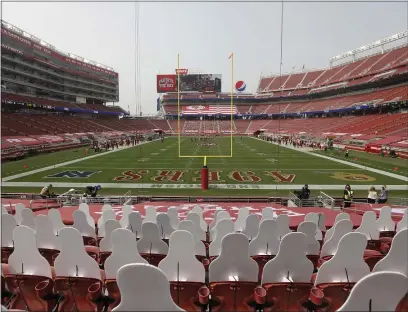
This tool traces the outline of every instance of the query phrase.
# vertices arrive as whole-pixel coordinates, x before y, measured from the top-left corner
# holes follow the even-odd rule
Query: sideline
[[[27,176],[41,172],[68,165],[95,158],[107,155],[113,153],[121,151],[127,149],[141,146],[141,145],[155,142],[158,140],[155,140],[151,141],[143,142],[138,145],[132,146],[128,146],[113,150],[93,155],[61,163],[33,170],[10,176],[2,178],[2,186],[7,186],[5,182],[13,180],[19,178]],[[27,184],[29,182],[23,182]]]
[[[268,142],[257,138],[253,138],[253,139],[261,141],[268,144],[269,143],[276,145],[280,147],[289,149],[304,153],[313,156],[322,158],[353,167],[369,171],[390,177],[403,181],[408,182],[408,177],[388,172],[370,167],[363,165],[352,163],[342,160],[323,155],[310,152],[305,150],[299,149],[289,146],[284,146],[274,142]]]

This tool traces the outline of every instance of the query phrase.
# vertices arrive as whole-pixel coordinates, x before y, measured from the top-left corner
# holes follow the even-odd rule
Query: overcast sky
[[[255,92],[261,73],[279,73],[281,22],[281,3],[175,3],[140,3],[140,64],[142,112],[151,114],[156,112],[156,73],[174,73],[177,63],[177,53],[181,55],[181,67],[205,73],[223,74],[223,91],[231,91],[231,80],[229,56],[232,51],[235,56],[234,81],[245,80],[249,92]],[[112,67],[120,74],[120,105],[126,109],[130,106],[131,114],[135,109],[135,3],[84,3],[34,3],[2,2],[2,18],[64,51],[69,52]],[[304,63],[307,69],[327,67],[331,57],[401,31],[408,29],[408,6],[406,2],[360,3],[303,3],[284,3],[283,44],[283,72],[291,71],[293,66],[300,70]]]

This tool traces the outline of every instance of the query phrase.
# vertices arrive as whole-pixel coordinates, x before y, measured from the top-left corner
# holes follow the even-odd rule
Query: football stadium
[[[148,3],[128,3],[131,23],[123,12],[122,26],[135,32],[123,47],[108,48],[109,32],[90,25],[101,18],[89,17],[89,31],[100,39],[88,43],[66,25],[58,29],[58,37],[52,37],[47,27],[35,34],[23,20],[10,17],[1,21],[1,299],[2,311],[312,311],[408,311],[408,30],[401,28],[384,36],[373,28],[365,38],[376,38],[371,42],[361,42],[347,51],[356,40],[339,38],[332,49],[337,55],[319,51],[319,45],[303,42],[305,51],[288,52],[284,16],[284,4],[276,3],[279,33],[271,35],[277,41],[274,74],[264,74],[270,67],[256,59],[244,59],[243,41],[231,35],[232,50],[220,52],[212,67],[192,44],[170,39],[166,42],[172,61],[162,61],[163,48],[149,41],[154,55],[143,51],[149,33],[146,20]],[[283,61],[288,53],[298,63],[306,62],[313,53],[321,66],[292,66]],[[82,14],[76,3],[66,10]],[[193,23],[191,32],[200,34],[201,28]],[[93,60],[77,55],[84,50]],[[111,66],[102,64],[103,59],[112,60]],[[248,37],[248,46],[257,40]],[[67,45],[75,54],[64,51]],[[57,38],[50,44],[47,38]]]

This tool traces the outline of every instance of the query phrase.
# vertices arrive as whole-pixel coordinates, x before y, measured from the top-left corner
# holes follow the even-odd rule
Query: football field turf
[[[202,143],[183,136],[179,143],[177,138],[168,138],[163,142],[157,141],[108,153],[102,152],[96,157],[87,160],[82,150],[76,152],[70,151],[38,156],[15,162],[4,163],[2,167],[3,186],[10,187],[15,191],[31,187],[39,188],[49,183],[62,188],[81,187],[92,184],[101,184],[104,189],[120,189],[123,194],[126,189],[155,189],[155,195],[159,191],[166,195],[179,194],[184,189],[183,195],[189,195],[189,189],[198,189],[201,182],[200,171],[203,165],[203,157],[192,158],[188,157],[179,158],[179,154],[191,156],[211,156],[230,155],[231,141],[229,137],[219,137]],[[290,190],[306,183],[324,190],[339,190],[339,186],[348,183],[366,190],[369,186],[386,184],[403,186],[407,184],[404,180],[341,163],[251,138],[245,137],[233,137],[232,157],[206,158],[209,170],[210,188],[219,189],[218,195],[223,195],[223,190],[240,189],[247,194],[251,189],[254,196],[266,193],[261,191],[281,189]],[[400,165],[398,174],[406,176],[407,168]],[[59,163],[64,165],[44,170],[38,169]],[[84,159],[73,163],[63,164],[69,160],[84,157]],[[22,170],[23,164],[27,164],[29,168]]]

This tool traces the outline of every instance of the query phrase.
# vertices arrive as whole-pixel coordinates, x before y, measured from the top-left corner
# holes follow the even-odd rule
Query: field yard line
[[[249,167],[251,168],[244,167],[240,167],[240,170],[272,170],[279,169],[279,171],[285,170],[298,171],[332,171],[335,169],[331,168],[326,169],[324,168],[303,168],[295,169],[292,167],[285,168],[283,167],[276,168],[276,167],[267,168],[263,168]],[[168,166],[162,167],[144,167],[141,166],[137,167],[103,167],[103,169],[110,170],[120,170],[143,169],[165,169],[182,170],[186,170],[186,168],[172,168]],[[69,166],[64,169],[101,169],[101,167],[83,166]],[[352,171],[358,171],[361,169],[353,168],[338,168],[335,170]],[[238,164],[248,165],[248,163],[233,163]],[[160,163],[163,164],[169,164],[167,163]]]
[[[152,184],[146,183],[100,183],[103,189],[110,188],[130,189],[134,188],[141,189],[189,189],[200,188],[201,184],[162,184],[156,183]],[[281,184],[283,185],[275,184],[261,184],[257,185],[253,184],[211,184],[209,189],[250,189],[282,190],[290,190],[303,188],[304,184]],[[6,182],[1,185],[4,187],[43,187],[45,182]],[[344,184],[334,185],[316,185],[312,184],[308,186],[312,191],[327,190],[341,190],[344,188]],[[55,182],[51,182],[53,187],[74,188],[82,188],[88,186],[89,183],[56,182]],[[388,190],[408,190],[408,185],[388,185]],[[367,185],[353,185],[353,190],[367,190]]]
[[[358,168],[365,170],[383,175],[390,177],[407,182],[408,181],[408,177],[403,176],[377,169],[362,165],[348,162],[348,161],[341,160],[327,156],[323,155],[317,154],[299,149],[297,149],[293,147],[283,146],[273,142],[268,142],[288,149],[291,149],[299,152],[318,157],[333,161],[339,163]],[[257,138],[254,138],[255,139],[267,143],[269,143],[265,141]],[[337,169],[333,169],[334,172]]]
[[[113,153],[134,147],[137,147],[144,144],[151,143],[158,140],[153,140],[155,141],[149,141],[140,143],[139,145],[133,146],[129,146],[102,153],[89,156],[65,162],[50,166],[45,167],[38,169],[29,171],[14,175],[2,178],[2,182],[4,182],[31,175],[37,173],[64,166],[95,158]]]

